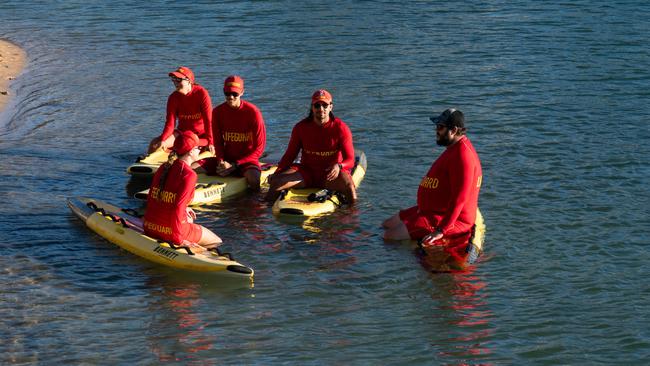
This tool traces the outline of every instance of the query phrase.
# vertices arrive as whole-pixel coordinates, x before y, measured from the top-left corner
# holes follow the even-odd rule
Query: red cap
[[[171,77],[175,77],[183,79],[189,79],[194,84],[195,80],[194,74],[191,69],[188,68],[183,66],[181,66],[176,70],[174,71],[169,73],[170,78]]]
[[[236,75],[232,75],[228,77],[227,77],[224,82],[224,92],[235,92],[239,94],[243,93],[244,87],[244,81],[240,76]]]
[[[320,90],[315,91],[312,96],[312,104],[313,104],[319,101],[323,101],[328,103],[328,104],[332,102],[332,97],[330,93],[328,91],[324,89],[320,89]]]
[[[194,147],[199,146],[207,146],[207,140],[203,139],[199,139],[195,133],[191,131],[184,131],[174,140],[173,150],[180,156],[184,155],[191,151]]]

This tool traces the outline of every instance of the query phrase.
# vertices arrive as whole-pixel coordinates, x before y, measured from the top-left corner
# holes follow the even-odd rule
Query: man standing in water
[[[353,204],[356,200],[356,190],[350,174],[355,162],[352,134],[348,126],[332,113],[333,106],[331,94],[327,90],[321,89],[313,93],[310,106],[309,115],[294,126],[287,149],[280,161],[276,172],[269,178],[270,186],[266,199],[271,202],[275,201],[282,190],[292,188],[305,188],[310,187],[325,188],[339,192],[343,194],[347,202]],[[299,164],[292,163],[301,151],[301,160]]]
[[[161,147],[167,151],[171,150],[174,143],[174,139],[180,135],[183,131],[192,131],[200,138],[208,140],[208,148],[210,152],[214,154],[214,150],[211,121],[211,100],[207,90],[195,82],[194,74],[191,69],[181,66],[176,70],[168,74],[175,87],[175,91],[169,96],[166,109],[166,119],[164,129],[161,135],[153,139],[150,143],[148,153],[151,153]],[[178,119],[178,125],[175,129],[176,123]]]
[[[227,176],[233,174],[239,174],[245,176],[249,188],[259,192],[260,186],[261,168],[259,160],[265,148],[266,134],[264,121],[260,110],[253,104],[240,98],[244,93],[244,81],[240,76],[232,75],[225,79],[223,90],[225,101],[212,111],[212,129],[216,153],[214,158],[206,159],[203,164],[203,169],[209,174],[217,174],[221,176]]]
[[[464,115],[460,110],[447,109],[438,116],[430,118],[436,127],[436,141],[438,145],[446,147],[445,151],[441,154],[421,181],[417,195],[417,205],[401,211],[383,222],[385,240],[420,240],[424,248],[443,246],[444,251],[449,255],[462,260],[466,257],[465,250],[476,220],[479,193],[482,180],[482,172],[480,160],[466,133]],[[451,239],[446,241],[440,239]]]

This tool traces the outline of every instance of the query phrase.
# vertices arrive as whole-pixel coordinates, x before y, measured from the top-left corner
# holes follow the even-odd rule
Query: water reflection
[[[125,188],[126,194],[129,198],[133,198],[135,194],[139,192],[144,190],[149,189],[153,177],[145,177],[131,176],[128,181]]]
[[[488,344],[495,332],[491,322],[493,315],[487,300],[486,291],[488,284],[482,276],[474,275],[473,268],[462,272],[443,274],[431,274],[431,280],[434,285],[431,296],[437,306],[436,314],[446,314],[449,325],[448,337],[437,338],[431,343],[438,351],[437,357],[450,360],[444,364],[456,364],[460,365],[477,364],[487,365],[491,363],[482,363],[481,359],[487,359],[493,353]]]
[[[285,235],[286,242],[289,246],[289,250],[296,249],[304,254],[311,263],[317,262],[317,271],[329,271],[335,269],[348,268],[358,263],[358,259],[354,249],[358,247],[359,242],[363,242],[370,234],[363,232],[360,228],[360,217],[358,208],[353,207],[349,208],[342,208],[330,214],[316,217],[312,217],[302,220],[293,220],[280,216],[275,219],[285,224],[287,231]]]
[[[164,272],[164,276],[153,278],[148,282],[148,287],[161,289],[153,294],[157,298],[149,306],[152,316],[148,329],[150,349],[160,363],[189,362],[193,364],[213,364],[203,356],[213,355],[213,350],[223,348],[219,335],[220,329],[214,325],[218,317],[218,310],[210,308],[208,300],[214,296],[227,297],[241,293],[241,289],[252,288],[252,282],[244,281],[240,279],[226,279],[209,275],[169,270]]]

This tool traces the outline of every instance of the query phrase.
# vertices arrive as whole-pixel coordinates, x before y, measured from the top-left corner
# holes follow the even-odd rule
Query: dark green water
[[[649,5],[639,1],[589,2],[367,2],[155,2],[137,7],[129,2],[70,1],[48,2],[7,1],[0,3],[0,36],[26,48],[29,60],[24,73],[12,85],[15,96],[0,118],[0,363],[7,364],[433,364],[644,364],[650,359],[648,264],[650,149],[650,82]],[[173,88],[166,74],[180,64],[191,67],[218,104],[223,78],[236,72],[246,78],[246,98],[260,107],[267,123],[267,149],[273,157],[282,154],[293,125],[305,115],[312,90],[325,87],[334,94],[335,113],[350,125],[357,146],[368,156],[368,174],[359,189],[360,205],[305,226],[281,222],[272,217],[270,209],[250,196],[202,210],[199,221],[221,235],[238,259],[256,269],[255,287],[219,283],[211,279],[178,274],[124,253],[87,230],[65,207],[67,196],[92,196],[122,205],[138,205],[127,194],[125,168],[162,129],[165,100]],[[470,137],[483,162],[484,180],[480,203],[488,228],[485,253],[475,270],[466,274],[429,274],[409,247],[383,243],[379,223],[399,209],[413,205],[418,183],[440,151],[428,116],[452,105],[466,112]]]

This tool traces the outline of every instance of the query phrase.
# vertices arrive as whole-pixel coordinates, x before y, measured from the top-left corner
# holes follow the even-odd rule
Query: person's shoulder
[[[243,108],[246,109],[257,111],[259,111],[259,108],[253,103],[247,100],[242,99],[241,101],[242,103]]]
[[[341,117],[335,116],[332,121],[334,125],[343,126],[347,126],[347,123],[340,118]]]
[[[459,149],[463,151],[475,151],[473,145],[470,140],[467,136],[463,136],[463,138],[459,141],[458,146],[459,144]]]
[[[335,117],[333,121],[333,126],[334,126],[339,129],[348,130],[350,130],[348,124],[338,117]]]
[[[191,91],[187,94],[187,97],[191,97],[195,98],[198,97],[203,99],[207,98],[211,98],[207,90],[202,86],[198,84],[194,84]]]
[[[296,123],[295,127],[302,127],[302,128],[311,126],[312,122],[310,118],[306,117],[308,118],[305,118]]]
[[[222,111],[226,108],[229,108],[226,102],[223,102],[213,108],[213,110],[218,111]]]
[[[199,84],[194,84],[192,88],[192,92],[206,94],[208,94],[208,92],[206,88]]]
[[[246,100],[242,100],[241,106],[241,110],[251,114],[261,114],[261,113],[258,107],[254,104]]]
[[[176,164],[177,162],[179,166],[178,169],[179,169],[181,174],[184,179],[194,177],[198,176],[197,175],[197,173],[192,169],[190,165],[189,165],[183,161],[177,159]]]
[[[184,95],[176,90],[175,90],[169,95],[168,100],[172,100],[182,97],[180,96]]]

